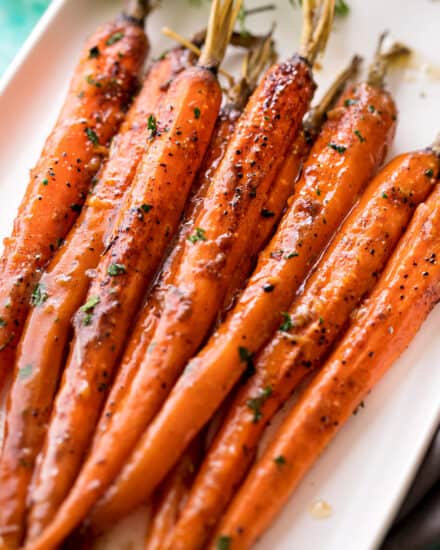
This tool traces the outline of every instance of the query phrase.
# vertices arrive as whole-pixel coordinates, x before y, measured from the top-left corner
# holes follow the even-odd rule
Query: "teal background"
[[[50,0],[0,0],[0,75],[2,74],[13,58],[50,2]]]

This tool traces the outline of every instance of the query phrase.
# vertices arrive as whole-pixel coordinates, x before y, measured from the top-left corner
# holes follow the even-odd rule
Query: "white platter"
[[[334,443],[312,470],[274,525],[258,544],[257,549],[298,550],[371,550],[378,547],[408,487],[440,417],[440,309],[436,308],[418,336],[404,355],[366,401],[366,407],[347,424]],[[0,237],[8,233],[31,168],[55,119],[84,38],[100,23],[105,21],[118,11],[121,2],[114,0],[55,0],[0,83]],[[440,3],[429,0],[349,0],[351,11],[349,17],[337,21],[323,62],[324,68],[316,79],[325,86],[354,51],[371,58],[378,33],[389,28],[394,37],[403,40],[420,54],[419,58],[440,66],[440,42],[438,34]],[[429,144],[440,129],[440,83],[426,70],[411,70],[390,75],[390,85],[401,112],[397,137],[390,155]],[[165,23],[188,36],[205,25],[209,2],[200,0],[201,7],[192,6],[189,0],[162,0],[163,7],[147,22],[155,56],[171,43],[160,35],[160,29]],[[253,29],[265,32],[273,20],[277,21],[276,35],[281,55],[286,56],[297,47],[300,27],[300,12],[293,10],[288,0],[274,0],[277,11],[253,18],[250,22]],[[130,527],[101,541],[99,547],[113,550],[142,548],[143,515],[139,513],[129,521]],[[332,516],[322,520],[313,519],[309,512],[310,504],[321,498],[331,504]],[[248,0],[247,8],[268,3],[264,0]]]

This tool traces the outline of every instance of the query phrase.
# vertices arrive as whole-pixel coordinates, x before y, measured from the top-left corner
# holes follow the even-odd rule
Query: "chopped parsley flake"
[[[47,300],[49,296],[45,287],[43,283],[38,283],[35,287],[33,292],[32,293],[30,303],[31,305],[36,307],[41,305]]]
[[[342,154],[346,151],[346,147],[332,142],[328,144],[328,146],[337,152],[341,154]]]
[[[106,41],[106,45],[112,45],[119,41],[124,37],[124,33],[119,31],[110,36]]]
[[[196,107],[195,109],[194,107],[194,115],[196,119],[199,119],[201,115],[201,113],[200,108]]]
[[[7,326],[7,322],[4,319],[0,317],[0,328],[5,327]]]
[[[153,137],[157,134],[157,122],[155,117],[152,113],[148,118],[147,127],[149,131],[150,129],[150,136]]]
[[[153,207],[152,205],[143,203],[141,206],[141,210],[146,213],[150,212],[150,211]]]
[[[95,86],[99,88],[102,87],[102,83],[94,78],[92,75],[89,75],[85,77],[88,84]]]
[[[299,255],[299,253],[295,251],[289,253],[284,257],[287,259],[291,259],[295,257],[298,257]]]
[[[344,102],[345,107],[348,107],[354,105],[358,103],[358,100],[349,98],[350,99],[346,99]]]
[[[258,423],[262,416],[263,415],[261,409],[264,404],[268,398],[272,395],[272,390],[271,386],[267,386],[261,390],[260,396],[253,398],[249,399],[246,403],[247,407],[253,412],[253,423]]]
[[[126,269],[125,265],[116,263],[112,263],[108,268],[107,273],[112,277],[121,275],[122,274],[126,273]]]
[[[195,243],[198,241],[206,241],[207,239],[205,230],[199,227],[195,228],[195,233],[189,236],[188,239],[191,243]]]
[[[231,537],[223,535],[222,535],[217,538],[216,545],[216,550],[229,550],[232,541]]]
[[[41,185],[47,186],[49,182],[47,178],[44,178],[41,183],[43,184]]]
[[[356,129],[354,132],[354,133],[358,138],[361,143],[365,142],[366,140],[362,135],[359,130]]]
[[[275,456],[274,461],[277,466],[281,466],[285,464],[286,464],[286,460],[284,456],[282,455],[280,455],[276,457]]]
[[[284,332],[288,332],[293,326],[292,320],[290,315],[287,311],[282,313],[283,321],[281,325],[280,324],[279,330],[280,330]]]
[[[100,297],[98,296],[91,296],[83,306],[81,306],[80,310],[85,313],[89,314],[93,313],[93,311],[96,305],[100,303]],[[91,315],[89,316],[86,315],[84,319],[84,324],[91,324]],[[89,321],[86,323],[86,317]]]
[[[426,169],[424,173],[427,177],[431,178],[434,176],[434,172],[433,169]]]
[[[86,129],[85,127],[85,132],[88,138],[93,144],[93,145],[97,145],[99,144],[99,140],[97,135],[93,129],[87,127]]]
[[[382,194],[382,198],[385,199],[389,198],[388,197],[387,193],[383,192]]]

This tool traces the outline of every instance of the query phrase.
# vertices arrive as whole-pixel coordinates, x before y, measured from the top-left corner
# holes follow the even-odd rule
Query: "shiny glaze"
[[[167,291],[160,320],[151,341],[156,344],[140,364],[132,385],[129,400],[125,398],[123,409],[117,412],[119,429],[127,423],[123,421],[129,409],[136,408],[138,425],[133,438],[135,442],[166,398],[174,382],[207,333],[224,298],[229,278],[253,240],[254,229],[260,217],[269,190],[283,162],[287,149],[296,137],[314,91],[309,68],[299,57],[270,68],[250,99],[214,178],[194,226],[205,229],[207,240],[194,244],[187,241],[174,286]],[[146,458],[151,475],[144,475],[145,467],[141,467],[141,485],[134,495],[129,486],[140,475],[140,469],[133,477],[124,469],[119,480],[124,480],[121,496],[118,490],[112,491],[104,498],[93,519],[101,527],[128,511],[150,493],[177,460],[185,445],[179,438],[173,450],[156,465]],[[143,441],[135,456],[141,457],[145,448]],[[131,426],[135,423],[133,412],[129,415]]]
[[[215,549],[219,535],[231,535],[229,549],[234,550],[247,550],[269,525],[303,477],[366,395],[405,350],[440,296],[440,190],[438,186],[425,203],[419,205],[411,222],[371,295],[360,308],[343,338],[316,378],[312,381],[277,432],[272,442],[253,468],[231,504],[210,547]],[[273,459],[283,456],[284,464],[280,466]]]
[[[165,92],[161,88],[178,70],[178,63],[181,59],[180,72],[187,64],[180,49],[170,50],[166,58],[154,63],[147,74],[143,88],[130,110],[119,132],[112,141],[108,160],[103,168],[80,216],[63,244],[40,279],[40,284],[44,285],[48,298],[40,307],[33,308],[28,318],[17,352],[13,385],[9,393],[6,421],[6,429],[0,461],[0,526],[11,528],[12,522],[19,524],[24,512],[26,492],[31,477],[36,456],[41,448],[49,419],[69,336],[71,331],[71,320],[75,312],[83,302],[90,282],[89,271],[96,268],[104,248],[104,235],[110,230],[119,206],[134,177],[136,169],[148,143],[148,118]],[[29,369],[28,365],[32,365],[30,375],[23,379],[21,373]]]
[[[174,550],[201,548],[215,525],[254,458],[258,445],[266,426],[305,376],[319,366],[348,323],[350,315],[364,297],[374,286],[386,262],[404,231],[416,206],[425,199],[434,187],[435,178],[426,176],[425,171],[431,169],[437,174],[438,160],[430,151],[398,156],[372,181],[358,205],[354,208],[307,282],[302,293],[288,310],[292,325],[289,330],[278,330],[254,362],[256,373],[241,387],[203,464],[171,543]],[[257,419],[249,405],[259,399]],[[261,398],[266,388],[270,388],[270,395]]]
[[[75,334],[62,383],[56,402],[41,460],[37,468],[32,494],[33,499],[30,518],[30,532],[36,534],[47,524],[70,488],[91,439],[107,389],[135,314],[160,262],[167,245],[177,228],[187,196],[210,139],[220,106],[221,92],[215,74],[199,66],[184,71],[173,80],[157,112],[157,132],[139,165],[134,179],[116,219],[109,246],[97,269],[97,273],[90,286],[87,299],[95,303],[91,313],[80,309],[75,316]],[[107,272],[113,264],[124,265],[125,271],[113,277]],[[56,479],[50,474],[58,470]],[[197,107],[200,111],[199,116],[194,115]],[[74,428],[82,425],[81,431]]]
[[[250,249],[247,254],[243,255],[238,267],[231,276],[223,307],[219,314],[219,323],[224,320],[228,311],[232,309],[238,297],[254,267],[259,253],[266,245],[273,233],[286,207],[288,199],[292,196],[299,178],[302,165],[310,150],[312,139],[307,138],[304,132],[300,132],[286,157],[281,169],[267,195],[264,210],[273,214],[271,217],[265,217],[263,210],[258,223],[253,240],[250,244]]]
[[[280,313],[289,306],[312,261],[326,243],[369,179],[383,159],[389,142],[394,133],[395,106],[388,94],[361,85],[341,99],[341,106],[347,97],[358,97],[360,102],[349,109],[342,109],[326,123],[307,161],[296,191],[275,235],[261,256],[255,272],[231,314],[198,355],[190,362],[159,413],[140,441],[130,461],[97,509],[95,522],[101,525],[122,513],[122,501],[133,503],[139,493],[132,484],[142,476],[145,496],[154,485],[177,459],[185,446],[209,419],[248,365],[240,359],[239,346],[246,346],[252,354],[280,323]],[[289,252],[298,248],[302,241],[302,255],[288,260],[279,253],[280,247]],[[327,145],[333,140],[340,141],[347,146],[346,155],[341,155]],[[265,283],[273,280],[275,275],[277,283],[273,292],[267,294],[262,288]],[[365,112],[373,97],[381,115]],[[359,129],[367,140],[364,144],[352,133],[355,128]],[[317,197],[316,188],[319,183],[321,195]]]
[[[63,108],[35,167],[31,172],[29,184],[18,211],[11,236],[5,239],[5,247],[0,263],[0,317],[2,321],[0,328],[0,384],[12,367],[15,350],[29,307],[29,301],[43,269],[71,228],[86,197],[93,178],[100,166],[102,158],[106,156],[109,143],[123,119],[124,111],[131,99],[148,50],[146,38],[141,26],[133,20],[122,17],[98,30],[87,42],[69,89]],[[109,46],[106,41],[120,33],[122,37]],[[90,50],[97,46],[100,52],[97,57],[91,57]],[[92,132],[92,140],[86,131]]]

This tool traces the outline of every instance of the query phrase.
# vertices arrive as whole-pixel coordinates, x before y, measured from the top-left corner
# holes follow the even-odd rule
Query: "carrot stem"
[[[360,66],[363,60],[361,56],[355,55],[352,58],[348,66],[338,75],[336,79],[325,93],[319,104],[312,108],[307,114],[304,121],[304,127],[306,131],[314,136],[321,126],[326,114],[332,107],[340,94],[342,90],[349,80],[355,78],[359,71]]]
[[[213,0],[205,45],[199,60],[199,65],[216,70],[219,66],[224,55],[232,34],[234,25],[240,11],[242,4],[242,0]]]
[[[368,79],[368,83],[379,88],[383,88],[385,77],[391,64],[401,57],[410,55],[411,51],[407,46],[398,42],[393,42],[389,48],[384,48],[384,42],[388,35],[388,31],[384,31],[379,37],[378,44],[376,50],[375,56],[369,70]]]
[[[304,0],[303,5],[303,30],[301,40],[300,55],[309,61],[312,66],[317,58],[324,50],[331,31],[333,21],[335,4],[335,0]]]

